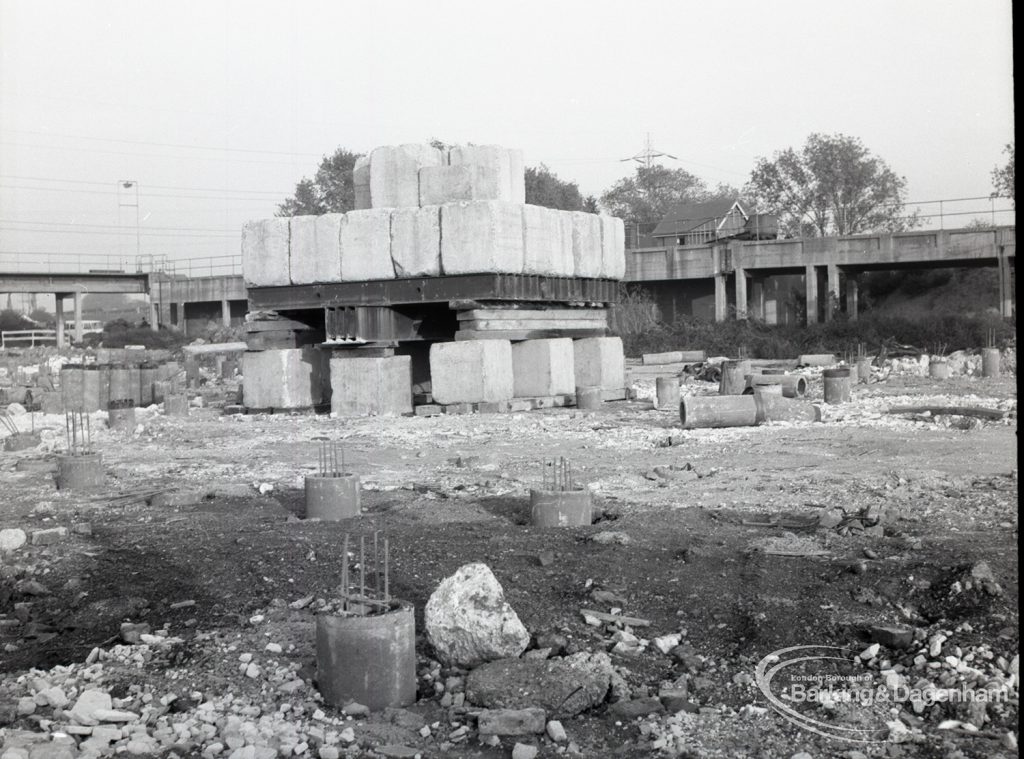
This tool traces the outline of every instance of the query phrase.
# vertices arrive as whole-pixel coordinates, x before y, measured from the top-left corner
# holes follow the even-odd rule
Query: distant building
[[[671,208],[649,235],[655,246],[685,246],[706,245],[715,241],[725,239],[775,239],[778,235],[777,217],[770,214],[748,213],[739,200],[722,199],[698,203],[681,203]]]

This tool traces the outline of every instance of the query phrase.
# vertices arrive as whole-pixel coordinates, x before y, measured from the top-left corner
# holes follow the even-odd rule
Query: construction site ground
[[[1018,613],[1016,379],[894,377],[856,389],[851,403],[826,407],[823,423],[682,431],[677,410],[655,410],[649,400],[609,403],[597,413],[555,408],[514,414],[344,419],[312,414],[224,415],[218,405],[234,396],[232,386],[211,383],[203,392],[207,405],[181,420],[140,409],[134,435],[93,428],[107,471],[107,491],[83,496],[54,489],[52,454],[65,446],[64,417],[35,415],[44,440],[38,448],[0,455],[0,526],[33,532],[63,526],[69,531],[46,545],[27,544],[0,559],[0,613],[19,607],[23,620],[0,628],[0,705],[33,696],[33,677],[56,684],[79,678],[95,647],[105,650],[92,685],[110,692],[127,709],[176,695],[165,710],[184,719],[210,701],[220,713],[294,721],[308,755],[315,757],[333,730],[340,756],[373,756],[405,746],[427,757],[508,757],[516,741],[538,746],[540,757],[755,756],[971,757],[1016,756],[1017,692]],[[416,606],[420,675],[430,669],[432,652],[422,633],[424,604],[440,581],[465,563],[484,562],[494,571],[510,604],[532,635],[563,634],[572,651],[611,651],[616,630],[588,625],[580,609],[617,610],[651,623],[631,630],[642,642],[679,632],[685,655],[643,645],[610,656],[634,701],[688,674],[689,711],[629,718],[606,703],[563,721],[571,746],[534,735],[484,746],[474,733],[473,708],[421,676],[415,721],[374,714],[354,720],[317,701],[312,606],[338,589],[342,534],[369,535],[376,529],[391,538],[391,592]],[[942,653],[1003,671],[1011,698],[988,706],[980,727],[964,727],[970,720],[960,708],[945,704],[905,718],[906,732],[869,745],[844,742],[798,728],[772,711],[753,679],[757,661],[784,646],[829,645],[867,649],[876,625],[907,625],[918,633],[912,650],[888,654],[892,662],[910,660],[941,630],[948,634]],[[316,471],[318,435],[342,441],[348,469],[362,476],[364,516],[336,524],[303,520],[303,477]],[[590,527],[540,529],[529,525],[529,489],[541,482],[541,460],[564,456],[594,495],[599,519]],[[887,414],[890,405],[984,406],[1008,412],[1002,421]],[[46,732],[54,711],[42,704],[33,714],[0,708],[0,729]],[[118,646],[122,621],[146,623],[170,642],[163,645]],[[972,595],[959,580],[983,561],[1000,589]],[[278,689],[281,671],[295,672],[303,683],[288,693]],[[174,747],[179,756],[203,754],[195,737]],[[690,382],[683,393],[713,393],[712,383]],[[895,713],[863,715],[863,721],[895,721]],[[821,515],[840,511],[847,521],[831,526]],[[261,674],[245,673],[247,651]],[[349,726],[353,741],[335,737]]]

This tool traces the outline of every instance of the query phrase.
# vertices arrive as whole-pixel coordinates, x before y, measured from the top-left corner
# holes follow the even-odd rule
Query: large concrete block
[[[441,272],[441,255],[440,206],[426,206],[422,208],[404,208],[396,209],[392,212],[391,229],[391,253],[395,276],[400,277],[429,276],[439,276]]]
[[[514,389],[511,343],[507,340],[472,340],[462,342],[436,343],[431,346],[429,355],[432,391],[435,402],[441,404],[492,402],[509,400],[513,397]]]
[[[358,158],[353,166],[354,208],[358,210],[368,209],[372,207],[370,185],[370,155],[363,155]]]
[[[441,252],[442,270],[445,275],[488,272],[521,273],[523,268],[523,205],[498,201],[469,201],[443,205],[441,209]]]
[[[573,341],[569,338],[525,340],[512,345],[512,355],[515,397],[550,396],[575,393],[574,352]]]
[[[625,240],[623,220],[617,217],[602,215],[600,217],[602,232],[602,277],[621,280],[625,274]]]
[[[304,284],[316,282],[336,282],[341,280],[340,230],[345,214],[334,213],[317,216],[300,216],[292,217],[290,223],[290,279],[293,284]]]
[[[242,355],[243,393],[243,404],[249,408],[307,408],[321,403],[324,398],[324,354],[313,346],[293,349],[279,349],[247,352]]]
[[[342,281],[358,281],[388,279],[393,279],[395,275],[391,254],[391,209],[373,209],[352,211],[346,214],[340,228],[340,247],[341,277]]]
[[[471,145],[454,147],[449,150],[448,161],[451,166],[472,165],[490,168],[497,173],[500,199],[515,203],[525,204],[525,167],[521,150],[504,148],[496,145]]]
[[[572,248],[574,267],[574,276],[589,278],[602,278],[603,267],[602,226],[601,218],[596,214],[576,211],[571,213],[572,225]]]
[[[598,337],[575,340],[573,344],[575,384],[580,387],[597,386],[607,390],[620,390],[625,387],[625,361],[622,340],[618,337]]]
[[[330,360],[331,402],[332,415],[345,416],[377,415],[390,416],[412,413],[412,374],[411,359],[408,355],[382,358],[361,357],[355,358],[335,358]]]
[[[574,276],[572,240],[572,214],[536,205],[523,205],[523,247],[524,255],[523,274],[563,276]]]
[[[370,197],[372,208],[414,207],[419,205],[419,169],[429,166],[438,166],[444,163],[442,152],[430,145],[416,144],[381,147],[374,149],[370,155]]]
[[[243,225],[241,239],[243,278],[246,284],[256,286],[290,285],[289,264],[289,219],[284,217],[276,217],[269,219],[250,221]]]
[[[494,167],[470,164],[452,166],[448,165],[424,167],[419,172],[419,201],[421,206],[438,205],[450,202],[474,200],[506,200],[508,195],[507,188],[501,186],[498,170]]]

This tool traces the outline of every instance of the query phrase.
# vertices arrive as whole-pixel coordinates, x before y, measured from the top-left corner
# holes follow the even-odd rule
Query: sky
[[[160,256],[181,262],[191,259],[195,274],[232,261],[239,251],[240,227],[246,220],[271,216],[299,179],[313,174],[322,156],[342,147],[362,153],[380,145],[428,141],[492,143],[523,149],[528,166],[542,164],[596,196],[637,166],[625,159],[642,151],[649,134],[654,148],[677,157],[663,164],[686,169],[710,184],[744,185],[757,159],[803,143],[813,131],[855,136],[907,180],[912,202],[989,196],[992,168],[1005,163],[1004,146],[1014,139],[1011,0],[861,0],[851,3],[792,0],[573,2],[390,1],[268,2],[261,0],[0,0],[0,262],[32,263],[92,255],[91,260]],[[982,200],[942,205],[965,223],[991,206]],[[996,214],[996,222],[1013,223],[1010,214]]]

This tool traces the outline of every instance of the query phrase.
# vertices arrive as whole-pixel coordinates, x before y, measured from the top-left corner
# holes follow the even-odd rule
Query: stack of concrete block
[[[313,346],[293,349],[281,349],[247,352],[242,355],[243,401],[245,407],[259,409],[293,409],[308,408],[322,403],[324,399],[324,354]]]
[[[243,270],[247,284],[255,286],[363,281],[401,277],[453,275],[471,273],[502,273],[571,277],[621,279],[625,274],[624,229],[622,220],[610,216],[555,210],[526,204],[522,152],[493,146],[459,146],[443,151],[427,145],[402,145],[378,148],[357,161],[353,171],[357,210],[347,214],[271,219],[246,223],[242,236]]]
[[[431,346],[429,356],[431,379],[431,391],[435,402],[442,405],[461,403],[497,402],[511,400],[514,395],[513,364],[511,343],[507,340],[476,340],[463,342],[436,343]]]
[[[412,377],[411,358],[407,356],[369,357],[337,358],[330,359],[331,401],[331,411],[333,416],[359,416],[368,415],[393,416],[412,413]]]
[[[574,374],[574,350],[573,341],[567,338],[526,340],[512,345],[512,353],[514,388],[514,396],[518,398],[533,397],[545,397],[574,394],[576,385]]]

